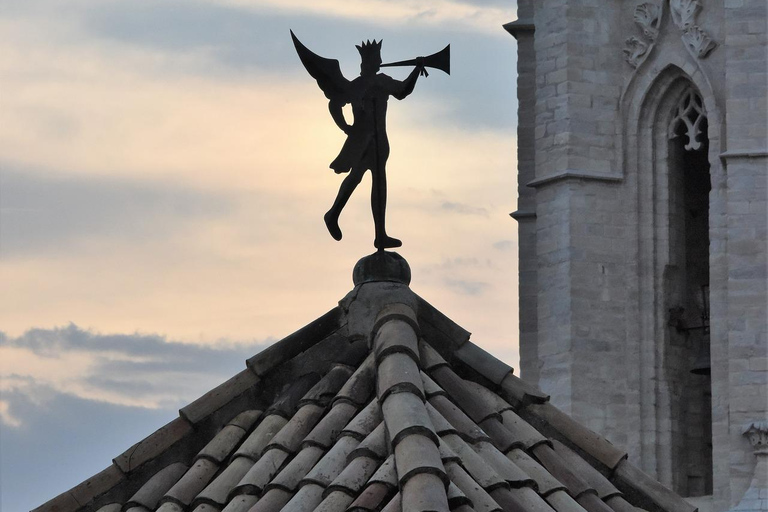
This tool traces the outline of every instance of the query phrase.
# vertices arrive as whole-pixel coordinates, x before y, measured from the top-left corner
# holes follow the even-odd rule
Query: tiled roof
[[[33,512],[212,512],[387,511],[635,512],[637,507],[654,512],[694,512],[693,507],[627,461],[627,454],[550,404],[545,394],[516,377],[511,368],[468,340],[470,334],[411,291],[405,279],[394,282],[356,276],[356,288],[327,314],[248,360],[246,369],[181,410],[179,417],[114,459],[110,467],[40,507]]]

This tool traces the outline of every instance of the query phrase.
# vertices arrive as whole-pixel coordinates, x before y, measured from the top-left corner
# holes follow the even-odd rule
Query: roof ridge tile
[[[453,353],[454,357],[497,385],[501,384],[508,374],[513,374],[513,368],[495,357],[469,340]]]

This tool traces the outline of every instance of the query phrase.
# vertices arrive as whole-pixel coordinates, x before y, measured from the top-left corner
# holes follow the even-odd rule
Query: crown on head
[[[369,40],[361,43],[361,45],[356,45],[356,47],[361,56],[362,60],[367,60],[375,57],[380,59],[380,55],[382,40],[377,43],[374,38],[373,42]]]

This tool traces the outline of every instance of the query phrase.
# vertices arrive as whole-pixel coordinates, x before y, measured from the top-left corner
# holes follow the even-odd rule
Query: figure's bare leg
[[[365,170],[364,168],[358,169],[353,168],[350,173],[346,176],[341,185],[336,198],[331,208],[324,216],[324,220],[327,228],[332,237],[336,240],[341,240],[342,236],[341,230],[338,224],[338,220],[342,210],[347,203],[352,194],[361,181]]]
[[[375,239],[374,244],[377,249],[381,250],[388,248],[400,247],[403,243],[398,239],[390,237],[386,234],[385,218],[387,195],[387,188],[385,168],[385,162],[380,162],[378,170],[372,170],[372,191],[371,202],[375,228]]]

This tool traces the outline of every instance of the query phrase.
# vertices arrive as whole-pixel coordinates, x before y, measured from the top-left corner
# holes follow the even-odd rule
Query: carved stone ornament
[[[644,35],[649,39],[653,41],[658,37],[660,18],[660,6],[654,3],[647,2],[638,5],[635,10],[634,15],[634,20],[642,30]]]
[[[692,26],[685,31],[682,37],[683,41],[698,58],[704,58],[718,45],[709,36],[709,35],[697,26]]]
[[[633,35],[625,41],[626,46],[623,50],[625,55],[625,59],[632,67],[637,68],[641,62],[643,57],[648,52],[648,45]]]
[[[755,455],[768,455],[768,421],[763,421],[761,422],[754,422],[745,430],[744,435],[747,436],[753,447]]]
[[[669,138],[673,139],[683,134],[687,136],[688,142],[685,146],[685,150],[689,151],[693,150],[697,150],[701,148],[701,142],[697,139],[701,132],[701,123],[706,118],[706,114],[704,110],[702,98],[694,90],[689,88],[679,101],[673,118],[669,126]],[[684,129],[681,134],[679,128],[681,124]]]
[[[694,25],[696,16],[702,7],[700,0],[670,0],[670,8],[673,21],[679,29],[684,31]]]

